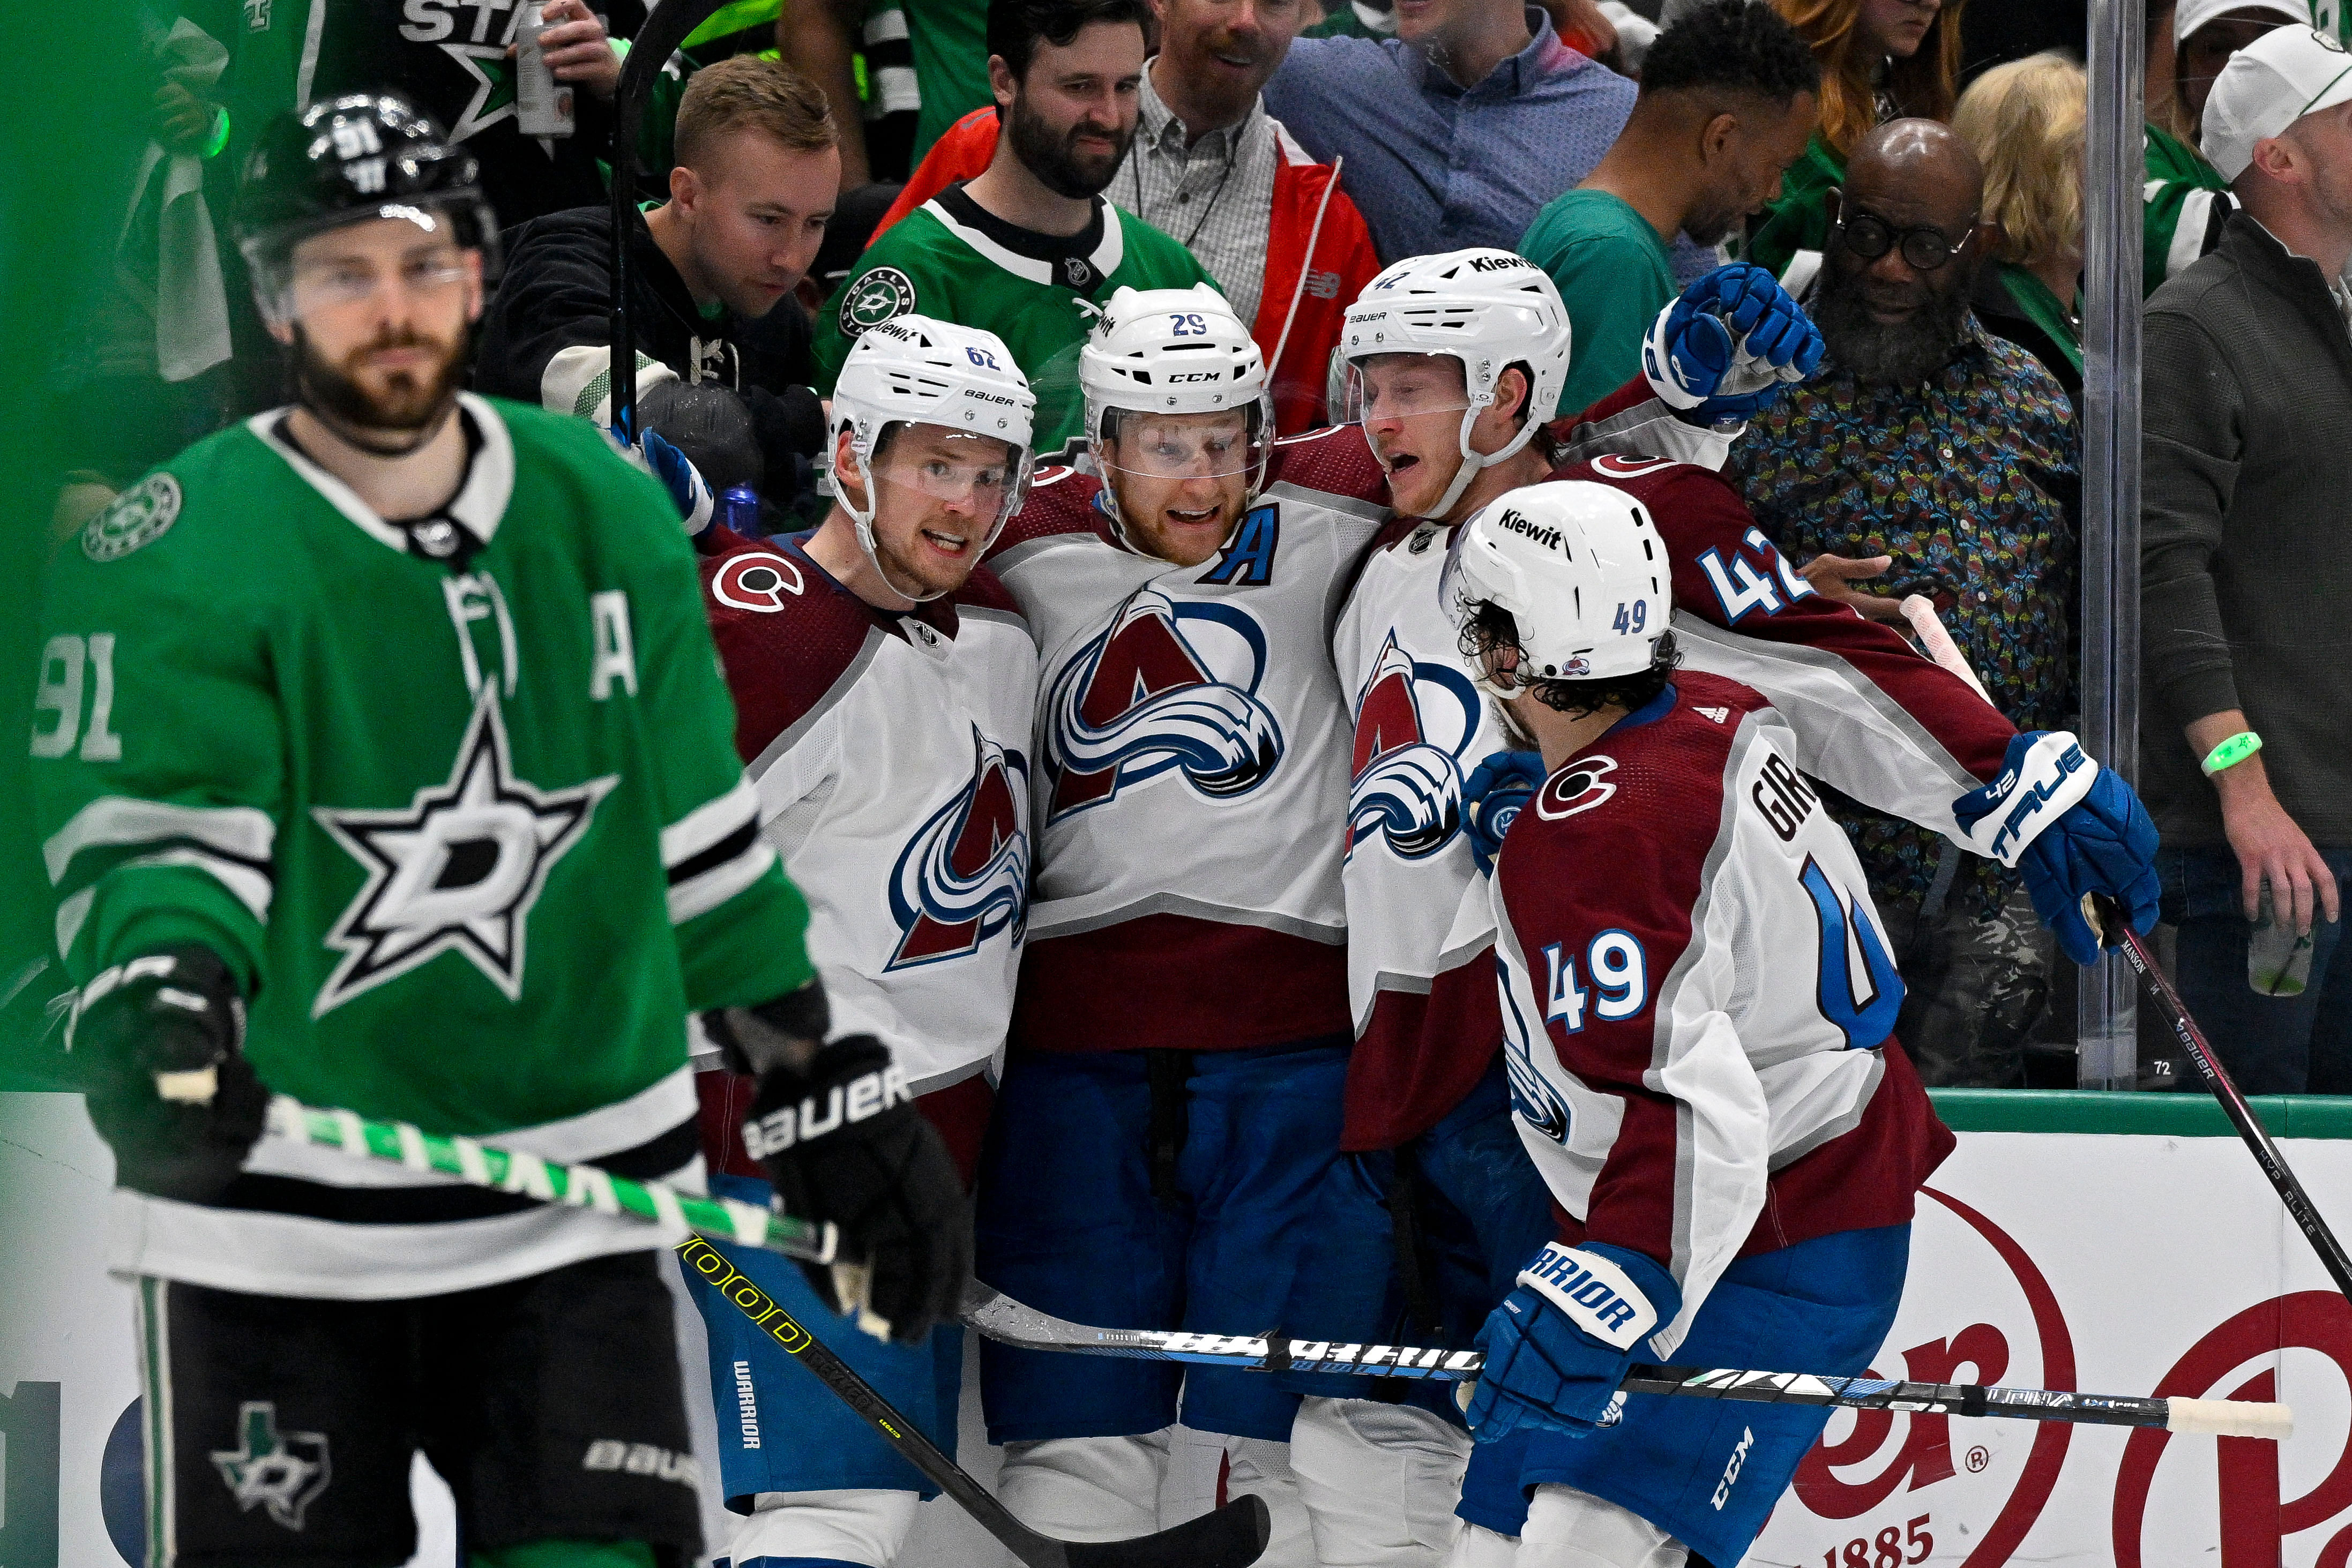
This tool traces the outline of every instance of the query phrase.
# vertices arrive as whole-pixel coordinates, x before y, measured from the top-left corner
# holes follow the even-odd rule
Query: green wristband
[[[2263,746],[2260,736],[2250,731],[2238,732],[2222,740],[2205,757],[2200,765],[2207,775],[2217,774],[2252,755]]]
[[[200,155],[205,161],[215,158],[227,145],[230,138],[231,125],[229,114],[224,107],[216,110],[216,116],[212,132]]]

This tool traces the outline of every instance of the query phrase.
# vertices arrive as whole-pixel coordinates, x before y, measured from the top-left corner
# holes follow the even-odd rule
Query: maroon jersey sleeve
[[[823,704],[836,687],[852,675],[869,636],[884,635],[865,605],[838,590],[798,550],[782,542],[742,542],[700,563],[705,602],[725,679],[736,705],[736,748],[747,763],[757,761],[774,741]]]
[[[1688,464],[1605,457],[1557,470],[1555,478],[1599,480],[1630,491],[1645,504],[1667,547],[1672,563],[1676,636],[1686,667],[1728,677],[1760,690],[1795,730],[1800,767],[1873,807],[1958,837],[1953,801],[1999,774],[2014,727],[1964,681],[1920,654],[1899,634],[1812,590],[1755,523],[1738,492],[1716,474]]]

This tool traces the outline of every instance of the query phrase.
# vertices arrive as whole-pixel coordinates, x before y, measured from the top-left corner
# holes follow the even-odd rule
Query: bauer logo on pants
[[[240,1405],[238,1448],[212,1451],[210,1458],[236,1499],[240,1512],[248,1512],[257,1505],[265,1505],[272,1521],[290,1531],[301,1531],[307,1507],[325,1490],[331,1478],[328,1437],[318,1432],[280,1432],[274,1401],[249,1401]]]

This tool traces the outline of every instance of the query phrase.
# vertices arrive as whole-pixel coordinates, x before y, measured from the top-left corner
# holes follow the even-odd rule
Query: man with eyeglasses
[[[1968,305],[1975,278],[2000,231],[1981,220],[1982,171],[1969,146],[1941,123],[1908,118],[1878,128],[1856,150],[1842,188],[1831,193],[1829,245],[1809,303],[1827,347],[1819,373],[1757,417],[1726,468],[1762,527],[1821,591],[1898,626],[1905,595],[1928,596],[2003,715],[2022,731],[2067,727],[2074,521],[2079,488],[2074,413],[2057,382],[2025,351],[1984,331]],[[1937,836],[1832,796],[1869,871],[1909,993],[1897,1030],[1929,1085],[2024,1085],[2029,1036],[2047,1005],[2051,947],[2012,869],[1961,853]]]
[[[798,1214],[843,1225],[845,1258],[872,1262],[866,1306],[908,1334],[951,1309],[969,1256],[950,1160],[872,1042],[824,1045],[828,1008],[803,939],[809,910],[758,830],[759,799],[729,745],[734,717],[698,600],[695,558],[664,492],[579,421],[457,390],[496,239],[473,160],[397,95],[333,98],[268,128],[247,167],[236,226],[265,321],[292,353],[296,401],[195,445],[129,490],[58,554],[47,587],[32,770],[63,968],[79,986],[65,1040],[116,1167],[109,1265],[136,1289],[152,1561],[381,1568],[415,1552],[408,1479],[420,1450],[449,1483],[476,1568],[650,1568],[699,1559],[699,1489],[657,1228],[262,1138],[269,1092],[629,1175],[698,1182],[698,1107],[685,1044],[691,1008],[763,1068],[751,1110],[864,1092],[884,1109],[769,1160]]]

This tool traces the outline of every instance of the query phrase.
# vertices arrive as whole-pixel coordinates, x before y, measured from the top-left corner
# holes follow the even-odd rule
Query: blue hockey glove
[[[669,496],[690,536],[702,533],[716,517],[717,500],[700,473],[684,453],[656,431],[647,429],[640,444],[631,444],[625,424],[608,426],[608,433],[625,457],[657,479]]]
[[[1580,1249],[1551,1242],[1518,1275],[1518,1286],[1489,1317],[1475,1342],[1486,1363],[1466,1406],[1467,1421],[1479,1441],[1493,1441],[1525,1425],[1580,1436],[1601,1425],[1629,1367],[1646,1355],[1646,1340],[1679,1312],[1682,1292],[1668,1270],[1644,1254],[1612,1245],[1591,1242]]]
[[[1467,776],[1463,788],[1463,822],[1480,873],[1490,876],[1503,840],[1517,815],[1544,781],[1546,773],[1538,752],[1503,751],[1490,754]]]
[[[1784,384],[1805,379],[1817,367],[1824,348],[1822,337],[1801,308],[1766,269],[1744,262],[1717,268],[1696,280],[1655,318],[1643,343],[1643,364],[1647,380],[1659,397],[1689,421],[1711,425],[1744,421],[1771,403]]]
[[[2153,861],[2158,842],[2158,831],[2135,791],[2121,777],[2090,761],[2071,733],[2022,731],[2011,742],[2000,776],[1955,802],[1955,815],[1979,852],[2020,868],[2036,912],[2053,931],[2068,957],[2080,965],[2096,962],[2101,944],[2080,907],[2086,894],[2105,894],[2118,902],[2134,930],[2145,934],[2156,921],[2160,882]]]

